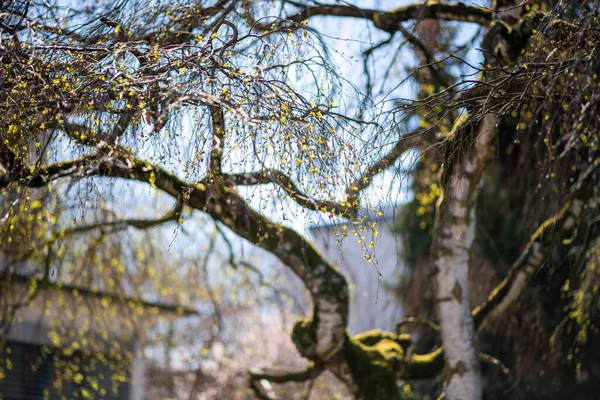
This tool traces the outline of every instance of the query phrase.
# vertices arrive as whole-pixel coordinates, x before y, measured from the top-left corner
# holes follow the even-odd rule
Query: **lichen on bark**
[[[352,376],[358,387],[358,398],[385,400],[402,398],[400,383],[405,380],[430,378],[436,376],[443,369],[444,361],[443,349],[439,348],[428,354],[407,356],[407,350],[413,344],[409,334],[400,334],[379,330],[372,330],[355,336],[347,338],[344,350],[344,355],[349,364]]]
[[[350,366],[352,375],[359,388],[359,396],[366,399],[392,400],[400,398],[399,388],[396,383],[397,373],[402,367],[404,356],[404,350],[395,334],[374,330],[352,337],[348,337],[344,352]]]

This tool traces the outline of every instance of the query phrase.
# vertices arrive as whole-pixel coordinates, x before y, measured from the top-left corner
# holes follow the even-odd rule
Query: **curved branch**
[[[359,208],[358,195],[361,191],[368,187],[374,177],[394,164],[401,155],[411,148],[421,148],[429,146],[432,142],[431,137],[432,130],[419,129],[403,135],[389,152],[372,165],[368,167],[346,188],[345,201],[339,202],[315,199],[306,194],[295,184],[291,178],[282,172],[274,169],[268,169],[255,172],[236,174],[224,174],[223,177],[225,181],[232,185],[250,186],[274,183],[280,187],[297,203],[305,208],[332,213],[352,220],[356,218]]]
[[[434,377],[442,371],[444,366],[444,357],[443,346],[442,346],[427,354],[421,354],[411,355],[408,359],[406,372],[403,378],[408,380],[419,379],[429,379]],[[509,369],[500,360],[486,353],[479,353],[479,360],[498,367],[505,374],[509,374]]]
[[[425,379],[434,377],[442,371],[444,367],[444,354],[443,347],[440,347],[429,353],[421,355],[417,354],[411,355],[408,362],[405,379]]]
[[[489,354],[481,352],[479,355],[480,362],[481,361],[497,367],[506,375],[508,375],[510,371],[509,368],[498,359],[494,357]]]
[[[162,217],[154,219],[126,219],[108,222],[104,222],[71,228],[72,229],[67,229],[62,232],[65,235],[69,235],[87,232],[92,230],[106,228],[115,228],[115,230],[121,229],[127,227],[132,227],[139,230],[143,230],[152,228],[165,223],[174,221],[178,222],[180,218],[183,207],[183,203],[179,200],[174,208]]]
[[[375,26],[388,32],[396,32],[400,23],[413,19],[422,19],[429,18],[443,20],[475,23],[481,25],[486,26],[490,24],[494,17],[494,12],[489,9],[477,6],[469,6],[462,3],[450,4],[434,1],[430,1],[423,4],[414,4],[394,10],[386,12],[380,12],[375,14],[373,19]]]
[[[434,1],[430,1],[423,4],[414,4],[388,11],[383,11],[359,7],[352,5],[330,4],[321,4],[314,6],[306,6],[300,3],[288,2],[302,9],[295,14],[285,17],[277,22],[268,24],[260,21],[253,17],[250,8],[250,2],[246,0],[243,3],[244,11],[244,17],[249,26],[256,30],[267,32],[277,29],[277,25],[288,23],[285,29],[298,29],[303,21],[315,16],[327,16],[363,19],[372,21],[376,27],[390,33],[398,31],[401,22],[417,19],[429,18],[443,20],[475,23],[486,27],[493,21],[495,13],[490,9],[477,6],[470,6],[460,2],[455,4],[451,4]],[[294,25],[289,25],[290,21]]]
[[[293,200],[304,208],[326,212],[330,212],[339,216],[351,219],[356,215],[356,208],[346,203],[339,203],[334,201],[314,199],[305,193],[295,184],[291,178],[282,172],[274,169],[269,169],[255,172],[236,174],[224,174],[223,178],[229,185],[245,186],[249,186],[269,184],[275,184],[282,188],[290,197]]]
[[[373,20],[374,16],[378,11],[371,9],[365,9],[350,5],[328,5],[306,6],[302,4],[289,2],[302,9],[295,14],[278,21],[279,23],[288,22],[293,22],[298,28],[300,23],[313,16],[329,16],[357,18]],[[244,9],[244,17],[247,23],[252,29],[265,32],[272,31],[277,24],[268,24],[256,19],[252,14],[250,1],[244,0],[242,4]]]
[[[304,381],[310,379],[314,379],[318,377],[324,369],[322,365],[311,362],[306,369],[298,371],[281,371],[271,370],[271,371],[262,369],[260,370],[251,370],[249,373],[251,380],[258,380],[265,379],[274,383],[283,383],[295,381]]]
[[[407,325],[416,324],[425,326],[432,330],[436,332],[440,332],[440,327],[433,322],[428,320],[416,317],[407,317],[399,321],[396,325],[396,331],[398,335],[403,326]]]
[[[379,174],[394,164],[403,153],[412,148],[426,147],[430,142],[427,134],[433,132],[429,130],[418,129],[402,136],[397,142],[391,150],[380,159],[372,165],[366,168],[346,189],[346,203],[354,206],[358,206],[358,194],[367,187],[368,187],[375,175]]]
[[[527,284],[533,275],[541,266],[545,258],[546,251],[541,240],[548,236],[550,232],[559,228],[563,232],[573,229],[584,208],[584,195],[580,196],[568,201],[556,215],[544,221],[531,237],[530,241],[510,270],[507,276],[490,295],[487,301],[472,311],[473,322],[475,330],[480,330],[490,321],[505,311],[515,302],[525,289]],[[408,374],[407,379],[412,379],[435,376],[443,368],[443,346],[430,353],[422,355],[412,355],[408,364]],[[480,360],[497,366],[506,374],[509,370],[500,361],[485,353],[479,353]],[[406,318],[407,323],[413,322],[413,318]],[[434,330],[435,324],[431,323]],[[441,361],[436,358],[441,356]],[[426,366],[426,370],[421,369]]]
[[[435,59],[433,55],[419,37],[416,36],[407,30],[399,23],[398,29],[409,43],[421,53],[425,62],[421,67],[426,67],[437,82],[437,84],[443,88],[449,88],[451,92],[453,91],[451,87],[451,78],[446,73],[444,69],[439,67],[441,61]]]
[[[475,329],[479,330],[486,326],[491,320],[499,316],[515,302],[523,292],[533,275],[543,264],[548,248],[544,246],[543,239],[548,236],[548,232],[560,228],[562,234],[574,227],[583,210],[584,200],[580,198],[576,198],[567,202],[559,212],[542,223],[531,237],[529,242],[510,269],[507,276],[492,292],[486,301],[475,309],[472,313]]]
[[[215,63],[211,69],[210,76],[214,78],[215,71],[217,66],[217,62],[221,62],[225,53],[227,49],[235,45],[238,41],[238,30],[236,26],[231,22],[223,18],[216,25],[213,30],[213,34],[217,35],[216,34],[222,25],[226,25],[232,30],[233,34],[231,39],[224,44],[219,52]]]
[[[374,164],[363,171],[359,177],[346,189],[346,201],[340,202],[314,199],[299,189],[290,177],[277,170],[267,170],[238,174],[221,174],[222,141],[224,129],[224,119],[222,107],[213,103],[210,107],[214,131],[213,147],[211,151],[211,179],[221,175],[225,183],[247,186],[273,183],[279,186],[296,202],[306,208],[328,212],[350,219],[355,219],[359,207],[358,200],[358,194],[370,184],[374,176],[391,166],[408,149],[429,144],[426,130],[417,130],[403,136],[389,152]],[[37,187],[42,186],[44,182],[59,178],[64,174],[68,176],[78,169],[93,161],[98,161],[94,155],[87,158],[48,167],[29,179],[33,180],[27,185]],[[9,177],[5,175],[0,175],[0,187],[7,184]],[[86,176],[86,172],[78,170],[77,177]],[[74,128],[82,128],[77,124],[69,124]],[[104,165],[100,163],[96,166],[100,168]],[[72,132],[69,136],[76,137]],[[211,98],[206,100],[216,100]]]

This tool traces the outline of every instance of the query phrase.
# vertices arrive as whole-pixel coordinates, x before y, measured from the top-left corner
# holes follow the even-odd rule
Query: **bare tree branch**
[[[302,9],[298,12],[285,18],[285,20],[298,24],[313,16],[323,16],[346,17],[371,20],[377,28],[391,33],[397,31],[400,23],[413,19],[433,18],[441,20],[471,22],[486,26],[490,24],[494,16],[494,12],[489,9],[477,6],[469,6],[462,3],[452,4],[437,2],[428,2],[424,4],[414,4],[388,11],[383,11],[358,7],[351,5],[331,5],[319,4],[315,6],[308,6],[298,3],[291,3]],[[271,30],[270,26],[253,19],[249,8],[249,2],[245,1],[246,13],[251,25],[260,30]]]
[[[247,186],[275,183],[280,187],[296,202],[306,208],[335,214],[352,220],[356,218],[360,205],[358,201],[358,194],[368,186],[376,175],[385,170],[395,163],[397,159],[409,149],[418,147],[423,148],[427,147],[434,141],[429,137],[433,135],[431,130],[416,130],[401,137],[389,152],[372,165],[368,167],[347,187],[345,200],[341,202],[314,199],[300,190],[290,177],[280,171],[271,169],[248,173],[236,174],[224,174],[224,180],[231,184]]]
[[[440,61],[435,61],[435,58],[424,43],[416,36],[407,30],[399,23],[398,29],[410,44],[418,50],[422,55],[426,63],[420,67],[426,67],[430,72],[432,76],[442,88],[451,88],[451,81],[444,70],[445,69],[439,67]]]
[[[412,148],[421,148],[428,147],[431,142],[427,136],[433,131],[420,129],[401,136],[391,150],[371,166],[367,167],[346,189],[346,203],[353,207],[358,207],[358,194],[367,187],[372,181],[373,177],[393,165],[403,153]]]
[[[184,202],[178,201],[174,208],[162,217],[154,219],[125,219],[113,221],[101,222],[93,224],[66,229],[63,232],[64,235],[70,235],[82,233],[97,229],[112,228],[115,230],[119,230],[128,227],[132,227],[139,230],[149,229],[169,222],[179,222]]]
[[[311,362],[306,369],[298,371],[285,371],[269,369],[251,370],[249,374],[252,380],[266,379],[275,383],[284,383],[292,381],[304,381],[309,379],[313,379],[319,376],[324,369],[322,365]]]
[[[224,180],[229,184],[243,186],[263,185],[272,183],[277,185],[283,189],[290,197],[294,201],[305,208],[324,212],[328,212],[351,219],[354,217],[356,208],[350,206],[346,203],[340,203],[332,201],[314,199],[305,193],[295,184],[291,178],[282,172],[274,169],[269,169],[256,172],[237,174],[224,174]]]
[[[421,325],[427,327],[432,330],[436,332],[440,332],[440,327],[433,322],[428,320],[416,317],[408,317],[399,321],[396,325],[396,331],[398,335],[403,326],[409,325]]]
[[[486,353],[480,353],[479,356],[480,361],[484,362],[497,367],[506,375],[510,372],[510,371],[506,365],[504,364],[498,359]]]

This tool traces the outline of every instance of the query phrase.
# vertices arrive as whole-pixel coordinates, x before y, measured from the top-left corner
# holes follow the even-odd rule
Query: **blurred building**
[[[143,350],[144,341],[149,328],[160,320],[172,320],[181,316],[195,314],[194,310],[136,299],[48,281],[16,275],[4,276],[3,295],[4,306],[12,301],[14,316],[5,315],[8,307],[2,308],[2,319],[12,318],[12,323],[6,326],[0,341],[0,398],[4,400],[24,400],[94,398],[126,400],[141,400],[146,398],[144,394],[146,368]]]
[[[346,222],[318,225],[310,228],[314,243],[326,256],[328,260],[338,266],[348,281],[350,289],[349,332],[355,334],[377,328],[387,330],[394,330],[396,322],[404,316],[400,300],[394,290],[399,284],[406,270],[400,257],[401,245],[398,236],[393,230],[393,225],[396,218],[396,208],[390,207],[379,212],[370,211],[365,224],[357,225]],[[366,223],[370,228],[361,231]],[[362,236],[362,243],[358,242]]]

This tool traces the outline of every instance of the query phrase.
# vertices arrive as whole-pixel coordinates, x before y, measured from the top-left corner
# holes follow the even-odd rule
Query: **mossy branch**
[[[491,293],[485,302],[473,310],[472,314],[476,331],[482,328],[492,319],[500,315],[516,301],[524,290],[534,273],[542,266],[548,250],[548,246],[545,239],[550,236],[548,232],[558,230],[563,234],[574,227],[583,210],[584,199],[577,197],[568,201],[557,214],[544,221],[533,234],[525,248],[513,264],[506,277]]]
[[[323,366],[311,362],[305,370],[295,371],[277,371],[255,370],[249,371],[250,386],[259,398],[267,400],[273,400],[278,398],[273,391],[270,383],[276,383],[299,382],[316,379],[321,374],[324,369]]]

